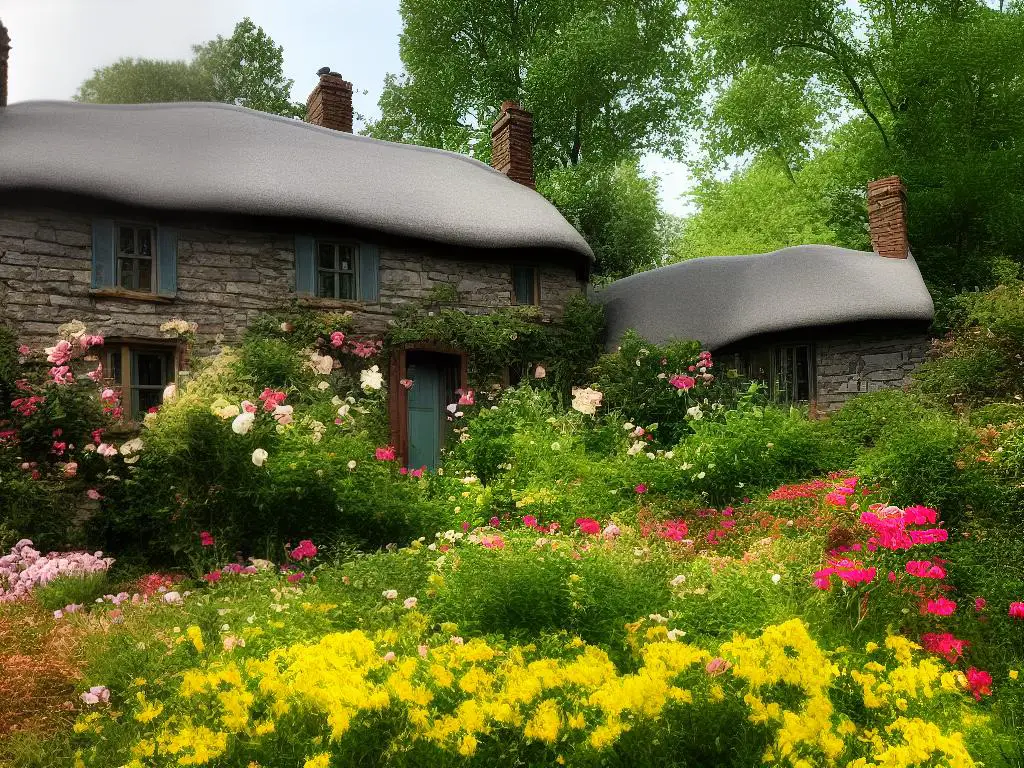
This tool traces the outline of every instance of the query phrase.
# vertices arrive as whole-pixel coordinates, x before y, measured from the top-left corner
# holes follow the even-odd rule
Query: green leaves
[[[302,116],[305,107],[288,101],[293,81],[283,76],[283,50],[247,17],[237,24],[230,39],[219,36],[214,40],[194,47],[194,58],[190,62],[124,58],[109,66],[98,69],[79,88],[74,100],[91,103],[143,103],[201,101],[218,101],[285,116]]]
[[[613,161],[649,149],[661,149],[677,140],[687,101],[682,75],[685,70],[684,21],[674,0],[649,0],[642,4],[601,0],[513,0],[497,3],[480,0],[402,0],[401,9],[404,25],[400,47],[405,74],[388,78],[380,103],[383,117],[367,129],[372,136],[470,152],[482,160],[490,159],[490,130],[503,100],[517,100],[535,115],[535,161],[539,177],[557,167],[577,164],[584,160]]]

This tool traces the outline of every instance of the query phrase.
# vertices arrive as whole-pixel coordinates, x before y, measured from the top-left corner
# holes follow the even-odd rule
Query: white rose
[[[267,451],[261,448],[258,448],[253,451],[251,459],[253,464],[258,467],[262,467],[269,455]]]
[[[247,434],[251,429],[255,420],[255,413],[244,411],[232,420],[231,428],[234,433],[241,435]]]
[[[360,372],[360,383],[363,390],[366,391],[379,390],[383,385],[383,376],[379,370],[379,366],[375,365],[371,368]]]

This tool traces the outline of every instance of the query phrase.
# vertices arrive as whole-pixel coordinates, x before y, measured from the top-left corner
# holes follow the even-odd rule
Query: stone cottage
[[[905,188],[896,176],[869,183],[868,210],[873,252],[864,252],[823,245],[796,246],[761,255],[699,258],[617,280],[597,295],[607,311],[609,345],[631,328],[655,343],[678,339],[696,339],[715,353],[720,367],[735,369],[741,376],[766,381],[779,401],[809,402],[822,412],[835,409],[855,394],[905,385],[912,370],[923,360],[930,345],[929,328],[934,315],[933,302],[908,247]]]
[[[90,105],[64,102],[6,103],[6,80],[0,80],[0,295],[0,316],[27,344],[51,343],[60,324],[74,318],[106,337],[104,370],[125,394],[134,417],[159,401],[163,389],[184,365],[181,347],[159,328],[173,317],[198,324],[198,348],[233,342],[259,314],[297,301],[309,307],[352,312],[360,333],[381,333],[396,309],[428,298],[440,285],[468,313],[521,304],[535,305],[543,317],[558,319],[568,298],[586,286],[594,254],[578,232],[532,186],[532,117],[508,101],[492,131],[497,169],[458,154],[352,135],[352,85],[325,68],[309,98],[306,123],[223,104]],[[393,432],[405,458],[415,465],[436,461],[445,405],[465,382],[466,363],[461,351],[412,346],[397,351],[391,367]],[[402,378],[415,378],[414,396],[396,383]],[[6,73],[6,45],[0,45],[0,72]]]

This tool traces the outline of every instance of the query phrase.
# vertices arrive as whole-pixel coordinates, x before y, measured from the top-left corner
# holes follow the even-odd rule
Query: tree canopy
[[[702,207],[674,251],[685,256],[701,246],[715,253],[741,233],[715,224],[730,209],[734,222],[769,235],[780,211],[778,200],[792,200],[800,188],[814,190],[815,202],[784,229],[759,241],[764,248],[784,246],[795,231],[822,239],[824,225],[841,244],[859,247],[860,232],[847,228],[846,235],[823,223],[840,211],[830,202],[842,202],[863,217],[863,190],[870,179],[896,173],[907,183],[911,245],[929,283],[948,291],[986,282],[987,265],[1024,260],[1024,221],[1019,213],[1024,202],[1024,83],[1019,51],[1024,50],[1024,11],[1018,2],[994,7],[979,0],[938,0],[924,3],[905,0],[778,0],[692,0],[689,6],[695,44],[694,91],[704,94],[707,106],[698,119],[710,177],[730,159],[745,158],[756,163],[724,183],[737,185],[729,194],[721,185],[705,184],[696,195]],[[772,163],[797,189],[787,191],[767,179],[764,163]]]
[[[293,81],[283,76],[283,50],[247,16],[236,25],[230,38],[221,37],[193,47],[192,61],[168,61],[124,58],[111,65],[96,70],[80,87],[75,97],[77,101],[96,103],[142,103],[188,101],[218,101],[285,116],[302,116],[305,108],[289,101]]]

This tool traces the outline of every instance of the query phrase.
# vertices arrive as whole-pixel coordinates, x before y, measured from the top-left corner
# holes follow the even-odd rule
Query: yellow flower
[[[268,718],[268,719],[255,723],[254,728],[254,734],[261,736],[266,735],[275,731],[275,724],[273,720]]]
[[[195,625],[191,625],[186,630],[186,636],[191,641],[197,652],[202,653],[204,650],[204,645],[201,631],[199,627]]]
[[[142,709],[133,716],[137,721],[143,723],[149,723],[161,714],[163,710],[163,705],[159,702],[148,702],[143,692],[139,692],[135,695]]]
[[[330,753],[322,752],[305,761],[303,768],[329,768],[330,762]]]
[[[556,742],[561,724],[561,720],[557,703],[550,699],[545,699],[536,709],[533,716],[524,729],[524,735],[528,738],[544,742],[550,744]]]
[[[1019,676],[1019,671],[1014,669],[1015,670],[1009,670],[1009,678],[1012,680],[1017,680]]]
[[[458,750],[459,754],[466,757],[470,757],[475,753],[478,743],[477,739],[471,734],[466,734],[463,737],[459,745]]]

